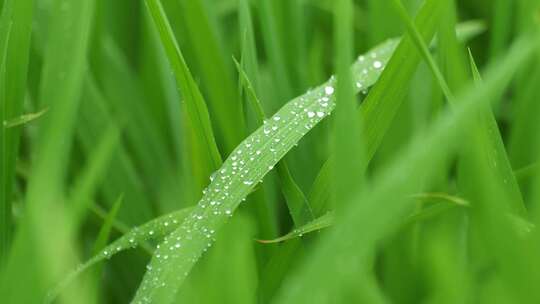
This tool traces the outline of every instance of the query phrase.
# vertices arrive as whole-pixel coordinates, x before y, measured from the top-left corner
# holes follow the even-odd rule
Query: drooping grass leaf
[[[213,233],[221,227],[250,191],[305,134],[330,113],[334,106],[335,79],[331,78],[328,82],[289,102],[256,131],[240,144],[217,172],[212,175],[210,184],[204,192],[204,196],[180,228],[167,237],[165,241],[180,244],[180,249],[163,247],[156,251],[134,300],[143,303],[150,301],[157,301],[165,303],[172,300],[176,291],[200,256],[212,243]],[[370,60],[362,56],[355,62],[352,68],[357,91],[375,82],[386,61],[387,52],[391,52],[396,42],[390,41],[368,53]]]

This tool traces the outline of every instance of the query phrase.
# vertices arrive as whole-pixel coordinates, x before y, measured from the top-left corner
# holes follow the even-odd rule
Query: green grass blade
[[[114,221],[117,216],[118,212],[122,205],[123,201],[123,194],[118,199],[113,205],[113,206],[107,215],[102,226],[99,231],[95,242],[92,251],[94,255],[98,254],[107,244],[112,230]]]
[[[27,189],[25,216],[14,242],[13,249],[2,279],[0,291],[7,302],[22,303],[37,303],[42,301],[46,288],[60,277],[63,271],[77,260],[72,245],[72,231],[67,218],[68,213],[65,207],[65,185],[67,170],[67,160],[70,155],[73,132],[77,114],[81,90],[94,5],[93,1],[56,0],[52,3],[51,18],[54,22],[49,30],[50,35],[45,54],[39,96],[41,103],[47,105],[50,110],[40,123],[39,136],[36,146],[36,155]],[[66,301],[73,300],[74,294],[79,294],[81,303],[87,303],[93,301],[87,288],[77,285],[70,294],[65,296]],[[35,264],[40,265],[41,272],[35,274]],[[63,89],[58,89],[59,83]]]
[[[330,226],[334,223],[334,212],[329,212],[322,216],[317,218],[310,222],[300,227],[293,230],[287,234],[278,238],[270,240],[259,240],[257,241],[264,244],[268,244],[282,242],[301,237],[306,234],[326,228]]]
[[[46,108],[42,110],[34,113],[32,113],[24,114],[18,117],[8,120],[4,121],[3,124],[4,128],[11,128],[27,124],[33,121],[38,119],[45,114],[49,110]]]
[[[304,194],[294,179],[285,160],[282,160],[276,165],[282,192],[286,200],[290,215],[295,225],[298,226],[302,225],[313,219],[313,216],[311,208]],[[241,83],[247,93],[248,100],[250,103],[252,109],[256,112],[257,122],[259,126],[265,124],[266,115],[251,82],[246,73],[242,68],[240,64],[235,60],[236,65],[241,79]]]
[[[196,137],[200,140],[197,144],[200,153],[205,153],[206,157],[205,159],[212,169],[218,169],[222,162],[220,154],[215,140],[209,115],[204,99],[191,74],[187,66],[173,33],[162,6],[159,0],[146,0],[145,2],[152,17],[173,70],[182,95],[184,99],[184,103],[192,125],[192,131]]]
[[[335,115],[332,122],[331,145],[330,149],[334,158],[334,165],[332,175],[332,202],[335,210],[340,208],[342,202],[347,201],[349,194],[349,189],[364,187],[364,175],[366,170],[365,149],[362,134],[361,118],[356,113],[357,105],[351,72],[349,68],[354,43],[353,22],[353,2],[349,0],[339,0],[335,6],[334,17],[334,48],[335,52],[334,63],[337,75],[336,106]],[[377,56],[372,65],[372,70],[377,71],[383,69],[383,64]]]
[[[351,273],[353,266],[357,265],[361,274],[361,270],[368,271],[370,257],[373,249],[382,237],[397,227],[395,219],[400,217],[413,206],[412,202],[396,200],[396,195],[407,195],[421,187],[437,164],[450,153],[455,150],[455,146],[468,123],[472,122],[481,108],[496,97],[495,91],[499,88],[507,85],[518,67],[525,63],[532,53],[537,48],[537,44],[520,40],[501,64],[497,65],[490,73],[484,85],[467,91],[467,94],[461,97],[457,107],[437,120],[428,133],[416,139],[393,165],[376,177],[371,188],[364,192],[357,192],[357,197],[349,203],[347,209],[337,215],[337,225],[320,243],[313,256],[305,262],[302,268],[285,283],[285,287],[275,303],[312,303],[318,299],[338,294],[347,283],[358,278]],[[359,264],[349,264],[354,260]],[[336,257],[328,260],[327,256]],[[416,178],[410,178],[412,173]],[[352,203],[359,201],[363,204]],[[380,208],[383,203],[384,208]]]
[[[51,302],[78,277],[84,272],[93,266],[101,262],[109,259],[118,253],[141,246],[150,240],[161,240],[178,228],[184,219],[189,215],[191,208],[185,208],[159,217],[128,231],[119,238],[108,245],[104,246],[98,245],[108,241],[102,237],[98,237],[95,248],[99,248],[95,253],[95,255],[64,278],[48,295],[48,302]],[[110,216],[111,211],[103,227],[109,226],[109,232],[112,219]],[[118,203],[114,205],[117,208]]]
[[[9,121],[22,114],[26,91],[27,73],[29,62],[31,27],[33,16],[34,0],[4,1],[2,8],[2,15],[0,21],[0,61],[0,114],[0,122]],[[11,243],[13,231],[12,222],[12,191],[14,183],[16,161],[19,149],[19,142],[20,130],[1,126],[0,131],[0,265],[4,264]]]
[[[205,191],[202,199],[180,228],[167,237],[166,242],[181,242],[181,248],[172,250],[163,246],[158,250],[151,261],[150,266],[135,297],[134,302],[142,302],[153,300],[165,303],[172,300],[176,291],[204,251],[212,242],[212,231],[217,231],[256,185],[306,133],[329,114],[334,107],[335,78],[331,78],[328,82],[289,102],[263,125],[240,144],[225,162],[223,166],[212,177],[212,181]],[[376,65],[369,65],[365,57],[361,57],[354,63],[352,68],[357,90],[375,82],[385,63],[383,60],[395,45],[395,40],[384,44],[372,52]],[[160,282],[166,282],[164,287]]]
[[[177,0],[181,13],[180,17],[183,18],[188,43],[185,47],[190,47],[197,64],[203,86],[206,88],[208,107],[214,122],[215,132],[219,137],[223,153],[228,154],[243,138],[245,130],[240,99],[236,94],[235,85],[232,79],[230,62],[226,61],[231,57],[223,56],[223,47],[218,35],[220,29],[213,15],[214,6],[204,0]]]
[[[471,144],[485,153],[487,158],[491,160],[490,168],[493,170],[493,174],[499,177],[499,182],[501,186],[512,198],[510,202],[514,210],[518,215],[525,216],[526,210],[521,193],[506,153],[503,141],[495,119],[490,107],[488,106],[482,111],[480,123],[475,127],[480,136],[471,142]],[[407,14],[399,0],[393,0],[393,3],[400,16],[406,24],[410,35],[416,39],[412,39],[426,61],[443,92],[450,103],[455,106],[456,103],[450,88],[447,83],[442,73],[431,55],[425,42],[421,39],[421,35]],[[471,176],[467,172],[466,176]],[[467,181],[466,184],[471,185]],[[475,192],[471,188],[470,191]]]

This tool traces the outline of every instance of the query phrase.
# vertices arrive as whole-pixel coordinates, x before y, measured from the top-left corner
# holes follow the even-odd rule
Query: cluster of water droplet
[[[146,296],[148,291],[156,292],[167,283],[179,285],[187,275],[193,265],[212,244],[215,238],[215,233],[256,185],[298,141],[318,123],[332,112],[335,106],[335,87],[336,81],[333,76],[329,81],[288,103],[236,148],[218,171],[211,175],[209,186],[204,190],[202,199],[176,231],[171,233],[157,249],[136,297],[136,303],[151,303]],[[395,46],[388,44],[365,55],[361,56],[352,68],[355,76],[356,88],[361,90],[370,86],[377,80]]]

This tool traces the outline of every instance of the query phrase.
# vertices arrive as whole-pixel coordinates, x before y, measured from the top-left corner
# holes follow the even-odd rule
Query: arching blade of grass
[[[474,125],[474,132],[478,133],[475,140],[470,139],[470,143],[474,148],[484,152],[486,158],[490,160],[490,167],[494,176],[498,176],[498,180],[502,189],[511,197],[510,203],[514,212],[518,215],[522,216],[526,215],[526,210],[521,193],[508,158],[497,123],[491,109],[490,105],[486,105],[479,115],[480,121]],[[452,92],[444,77],[430,53],[418,30],[408,15],[405,9],[401,4],[400,0],[393,0],[394,6],[405,24],[419,51],[430,68],[433,74],[446,97],[452,106],[456,106],[456,102]],[[453,38],[453,46],[457,53],[457,39]],[[465,166],[463,170],[469,170],[470,166]],[[472,185],[468,180],[465,184]],[[470,153],[470,151],[465,150],[464,153]],[[468,192],[475,193],[472,189]],[[465,175],[470,177],[470,174]],[[459,67],[454,68],[459,69]]]
[[[0,24],[0,79],[0,122],[9,121],[22,114],[25,92],[30,49],[30,40],[34,0],[7,0],[3,3]],[[14,184],[15,168],[19,147],[19,136],[20,130],[6,127],[3,124],[0,128],[0,265],[4,264],[10,245],[13,231],[12,222],[12,189]]]
[[[214,170],[220,167],[222,160],[215,140],[209,115],[204,99],[200,91],[187,66],[176,40],[163,8],[159,0],[146,0],[145,2],[155,24],[176,78],[177,83],[183,97],[186,110],[190,119],[193,134],[197,141],[197,151],[205,156],[203,161],[210,166],[210,170]]]
[[[304,194],[291,175],[289,168],[285,160],[283,159],[276,165],[282,192],[286,200],[290,215],[295,225],[299,227],[313,219],[313,214],[308,202]],[[234,60],[239,73],[240,74],[241,82],[248,96],[247,97],[250,104],[257,117],[256,119],[259,126],[265,124],[266,115],[253,86],[247,75],[238,62]]]
[[[190,213],[192,208],[186,208],[162,216],[152,220],[140,226],[133,228],[127,232],[118,239],[106,246],[98,250],[95,255],[71,273],[49,293],[48,302],[52,302],[70,283],[88,269],[102,261],[107,260],[119,253],[140,246],[150,240],[161,240],[168,235],[177,229],[184,220]],[[103,244],[104,242],[98,238],[95,244]],[[104,227],[109,224],[104,223]]]
[[[337,215],[337,225],[321,241],[311,257],[306,261],[301,269],[287,281],[276,303],[313,303],[332,295],[340,294],[341,288],[358,277],[348,271],[352,263],[358,263],[368,272],[370,255],[380,239],[396,228],[398,218],[412,208],[412,202],[396,199],[396,197],[409,195],[421,187],[431,174],[433,169],[438,167],[437,163],[454,151],[461,135],[465,130],[466,126],[476,118],[476,113],[496,96],[496,91],[508,84],[516,69],[528,59],[539,44],[520,40],[501,64],[497,65],[490,73],[484,85],[467,91],[453,111],[446,112],[432,127],[428,133],[418,137],[406,151],[390,167],[375,178],[371,188],[361,191],[353,190],[356,198],[344,205],[348,207]]]
[[[162,246],[158,249],[151,262],[149,268],[135,297],[134,302],[156,301],[166,303],[172,299],[176,291],[205,249],[211,245],[213,233],[221,227],[250,191],[305,134],[330,113],[334,106],[334,91],[335,79],[331,78],[328,82],[289,102],[240,145],[235,150],[220,169],[211,177],[212,182],[204,192],[204,196],[180,228],[167,237],[166,242],[180,245],[179,249]],[[396,45],[396,41],[390,41],[359,58],[352,68],[357,90],[366,87],[376,81],[388,57]]]

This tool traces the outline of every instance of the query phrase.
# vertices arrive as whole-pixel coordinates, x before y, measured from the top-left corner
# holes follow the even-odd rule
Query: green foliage
[[[3,303],[213,303],[540,303],[540,258],[540,217],[539,114],[540,48],[539,31],[540,1],[370,0],[143,0],[0,0],[0,298]]]

